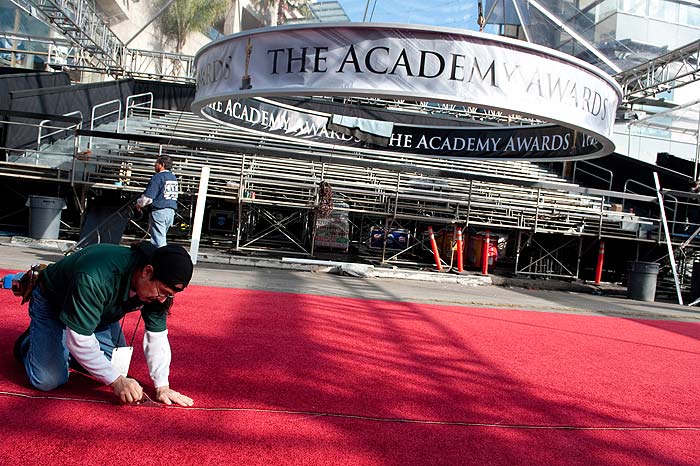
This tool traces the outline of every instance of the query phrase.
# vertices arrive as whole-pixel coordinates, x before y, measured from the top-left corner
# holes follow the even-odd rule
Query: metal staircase
[[[125,54],[125,46],[121,41],[109,28],[108,24],[104,22],[89,2],[84,0],[28,0],[26,1],[45,17],[48,23],[56,27],[62,34],[83,51],[82,58],[86,60],[89,67],[96,67],[105,69],[108,73],[114,76],[124,75],[125,71],[121,62]]]
[[[108,24],[102,19],[89,0],[20,0],[13,2],[29,14],[54,27],[65,37],[66,42],[74,47],[70,55],[72,62],[65,66],[81,70],[87,70],[107,74],[116,78],[129,77],[163,80],[173,82],[194,82],[194,57],[189,55],[133,49],[129,49],[110,29]]]

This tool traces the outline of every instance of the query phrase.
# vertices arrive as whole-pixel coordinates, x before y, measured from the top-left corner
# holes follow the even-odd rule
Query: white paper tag
[[[127,347],[116,347],[113,349],[111,361],[112,364],[122,376],[126,377],[128,373],[131,359],[133,352],[133,346],[129,346]]]

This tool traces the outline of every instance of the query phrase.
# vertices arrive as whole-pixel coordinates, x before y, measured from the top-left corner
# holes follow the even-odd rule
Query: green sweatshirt
[[[139,262],[139,253],[127,247],[110,244],[96,244],[87,247],[50,265],[45,269],[41,280],[46,297],[55,304],[58,311],[57,317],[70,329],[82,335],[91,335],[97,329],[118,321],[128,312],[134,310],[134,305],[129,303],[130,285],[133,273]],[[147,331],[158,332],[166,330],[166,312],[151,312],[146,305],[141,311]]]

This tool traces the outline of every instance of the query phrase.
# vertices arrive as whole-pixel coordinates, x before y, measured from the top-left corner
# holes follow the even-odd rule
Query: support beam
[[[165,12],[170,6],[174,0],[167,0],[167,1],[158,12],[139,29],[131,38],[124,43],[125,48],[127,46],[137,37],[149,26]]]
[[[616,73],[620,73],[622,70],[610,60],[601,52],[575,31],[560,20],[546,8],[536,0],[529,0],[529,3],[545,16],[573,38],[609,67]]]
[[[193,263],[196,264],[198,255],[202,226],[204,217],[204,213],[207,195],[210,171],[210,166],[202,166],[201,172],[194,219],[192,236],[190,249],[190,253]]]
[[[683,305],[683,301],[680,286],[672,245],[665,213],[665,209],[659,180],[657,171],[653,173],[653,174],[660,210],[660,214],[664,230],[669,259],[672,269],[677,296],[679,304]]]
[[[516,14],[518,17],[521,25],[527,42],[532,42],[530,38],[530,36],[528,32],[528,28],[526,27],[524,19],[521,13],[517,3],[517,0],[513,0],[513,4]]]

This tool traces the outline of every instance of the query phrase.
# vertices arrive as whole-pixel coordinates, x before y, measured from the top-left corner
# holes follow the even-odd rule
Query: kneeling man
[[[32,291],[29,307],[30,325],[15,343],[15,357],[23,363],[30,382],[38,390],[49,391],[66,383],[69,375],[69,364],[77,364],[95,378],[109,386],[122,403],[134,403],[143,399],[143,389],[137,381],[122,375],[111,361],[114,348],[126,346],[121,321],[128,312],[139,311],[145,326],[143,347],[150,374],[156,390],[156,400],[166,404],[193,405],[192,399],[170,388],[169,377],[171,354],[166,323],[173,297],[188,285],[193,273],[193,264],[187,251],[179,245],[169,245],[158,248],[149,243],[141,243],[130,248],[111,244],[97,244],[89,246],[45,268],[40,274]]]

